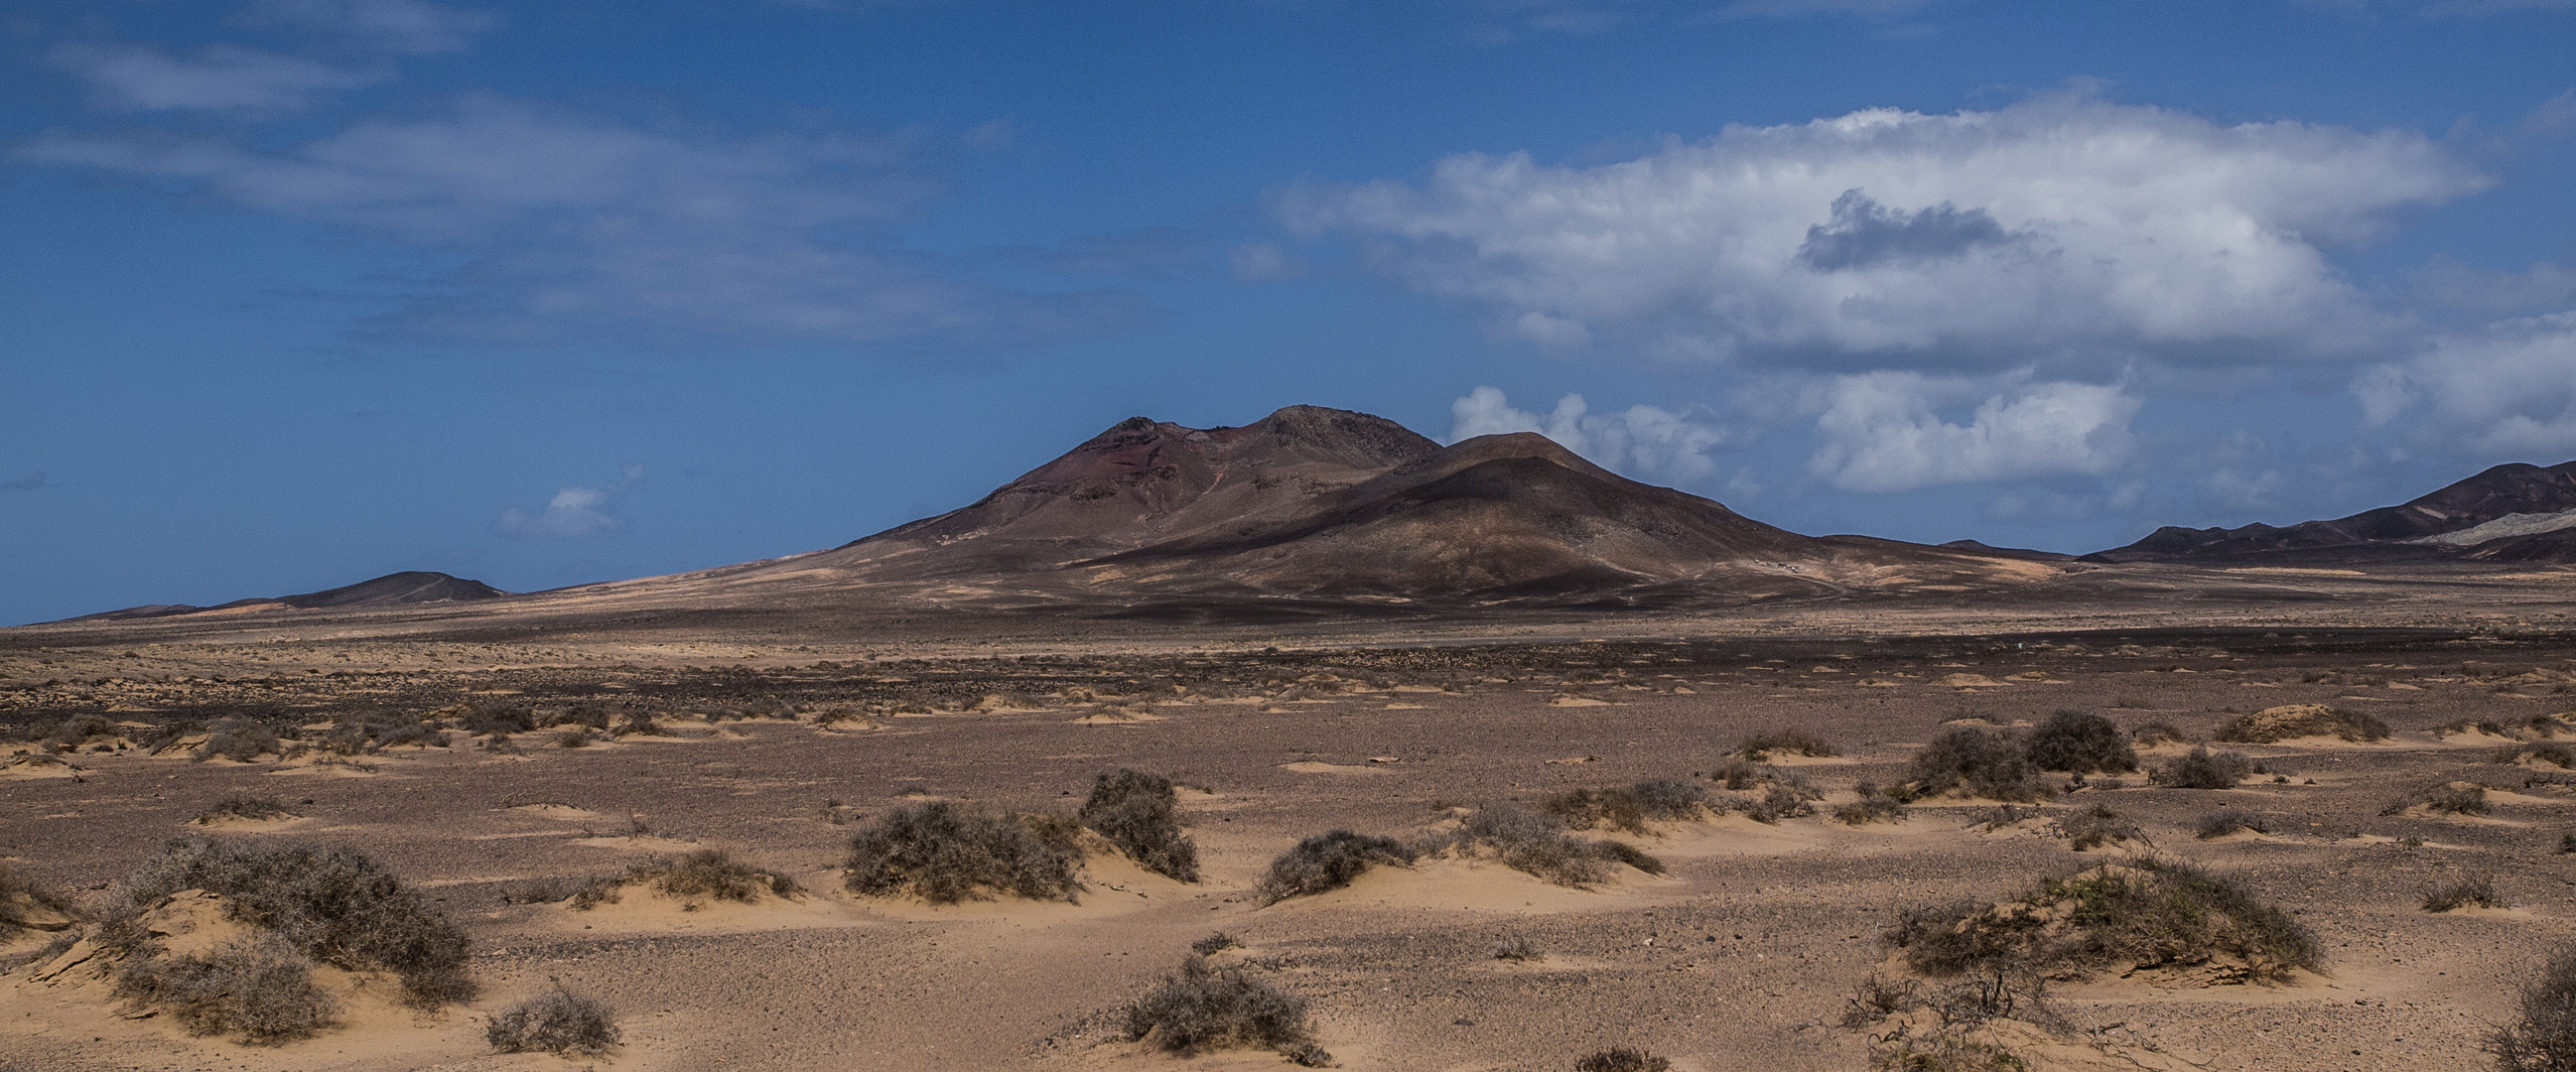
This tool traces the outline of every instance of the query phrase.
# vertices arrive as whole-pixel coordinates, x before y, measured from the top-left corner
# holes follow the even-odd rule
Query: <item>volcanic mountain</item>
[[[962,599],[1013,593],[1044,601],[1087,596],[1132,599],[1324,597],[1358,599],[1565,597],[1678,585],[1749,597],[1924,584],[2036,579],[2049,569],[1988,554],[1857,537],[1809,538],[1745,518],[1715,501],[1622,478],[1533,433],[1478,437],[1445,447],[1384,418],[1348,411],[1293,405],[1248,426],[1196,429],[1140,417],[1129,419],[966,507],[821,552],[700,575],[732,587],[793,579],[798,587],[895,586]]]
[[[433,571],[406,571],[323,591],[270,598],[249,598],[206,608],[184,604],[139,606],[85,616],[71,621],[102,621],[166,617],[216,610],[285,609],[357,609],[422,604],[478,601],[511,595],[486,584]]]
[[[2498,465],[2406,503],[2331,520],[2313,520],[2285,527],[2251,524],[2234,529],[2163,527],[2134,544],[2085,556],[2085,561],[2352,562],[2459,559],[2576,562],[2576,460],[2545,468],[2521,463]]]

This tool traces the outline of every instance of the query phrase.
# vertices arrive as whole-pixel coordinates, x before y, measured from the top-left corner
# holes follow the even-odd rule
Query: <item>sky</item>
[[[2282,524],[2400,502],[2494,464],[2576,457],[2576,0],[1700,0],[1199,0],[1193,3],[276,0],[17,0],[0,13],[0,622],[313,591],[404,569],[442,570],[521,592],[818,550],[965,504],[1130,415],[1220,427],[1301,403],[1377,412],[1439,439],[1538,430],[1625,476],[1695,492],[1789,529],[2090,552],[2166,526]]]

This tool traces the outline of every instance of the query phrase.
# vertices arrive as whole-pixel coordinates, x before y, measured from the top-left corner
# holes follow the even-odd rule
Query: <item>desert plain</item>
[[[1884,934],[1909,909],[2020,898],[2041,881],[2147,857],[2233,879],[2313,932],[2322,963],[2256,980],[2216,963],[2064,973],[2046,983],[2047,1025],[2001,1038],[2029,1068],[2467,1069],[2576,915],[2576,774],[2546,761],[2548,715],[2576,721],[2576,641],[2563,616],[2576,571],[2460,565],[2405,574],[2134,565],[2093,570],[2024,596],[1790,601],[1698,612],[1568,607],[1189,620],[1077,613],[631,612],[538,624],[463,607],[78,623],[0,631],[0,830],[0,864],[70,907],[11,940],[0,984],[0,1064],[13,1069],[706,1068],[1175,1069],[1285,1067],[1282,1054],[1255,1045],[1176,1055],[1124,1031],[1123,1010],[1221,931],[1212,960],[1307,1001],[1314,1042],[1342,1068],[1555,1070],[1624,1047],[1684,1070],[1864,1068],[1886,1055],[1886,1022],[1850,1014],[1864,980],[1907,973]],[[198,1034],[115,993],[108,959],[70,944],[128,876],[176,837],[354,847],[375,857],[465,932],[476,997],[425,1011],[385,999],[383,981],[342,974],[338,1022],[272,1046]],[[891,809],[934,801],[1069,814],[1100,775],[1124,768],[1169,777],[1202,873],[1189,883],[1147,871],[1094,837],[1071,900],[992,896],[949,904],[844,889],[853,834]],[[1419,841],[1489,807],[1541,808],[1553,795],[1671,778],[1730,799],[1717,775],[1750,737],[1804,732],[1839,755],[1766,755],[1768,772],[1820,794],[1801,815],[1728,810],[1575,836],[1618,836],[1662,864],[1564,886],[1466,850],[1370,869],[1344,888],[1263,903],[1260,876],[1298,840],[1336,828]],[[2049,776],[2036,803],[1927,794],[1892,820],[1838,821],[1860,784],[1901,785],[1926,742],[1961,725],[2021,735],[2063,710],[2108,717],[2152,771],[2238,717],[2295,704],[2366,714],[2388,735],[2218,745],[2255,765],[2234,789],[2174,789],[2139,773]],[[585,911],[566,898],[582,883],[703,848],[791,877],[796,894],[740,901],[668,896],[637,884]],[[561,985],[614,1009],[621,1042],[598,1055],[493,1052],[488,1016]],[[501,708],[608,721],[477,736],[466,717]],[[2075,849],[2066,820],[2105,807],[2135,825],[2132,837]],[[2423,908],[2428,888],[2486,878],[2498,907]],[[278,733],[279,747],[207,758],[209,737],[245,725]],[[2411,793],[2482,788],[2484,815],[2408,807]],[[2265,828],[2198,837],[2205,818],[2235,808]],[[231,798],[273,802],[283,815],[205,817]],[[43,735],[84,715],[105,720],[68,747]]]

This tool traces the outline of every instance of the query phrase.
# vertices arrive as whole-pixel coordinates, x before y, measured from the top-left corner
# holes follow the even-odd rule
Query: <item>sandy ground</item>
[[[1312,1001],[1321,1042],[1348,1068],[1561,1069],[1612,1045],[1646,1048],[1685,1070],[1864,1068],[1868,1041],[1837,1025],[1852,987],[1887,957],[1877,932],[1906,907],[2005,897],[2128,851],[2071,852],[2045,818],[2099,802],[2138,820],[2159,852],[2237,876],[2317,930],[2331,962],[2286,987],[2107,979],[2060,987],[2055,1001],[2082,1035],[2038,1066],[2413,1070],[2480,1066],[2479,1039],[2510,1013],[2512,987],[2576,929],[2576,871],[2558,845],[2576,826],[2576,772],[2487,761],[2504,740],[2437,727],[2576,711],[2576,643],[2529,626],[2530,607],[2448,632],[2199,625],[2121,634],[1860,631],[1827,613],[1802,632],[1774,620],[1732,636],[1604,617],[1506,644],[1486,636],[1426,649],[1381,629],[1367,644],[1242,629],[1211,639],[1141,629],[1123,655],[1097,634],[1054,651],[1038,637],[890,644],[833,634],[527,636],[12,634],[0,652],[0,721],[26,726],[89,710],[136,727],[246,713],[283,726],[489,699],[657,712],[664,731],[570,750],[523,733],[513,754],[465,738],[331,761],[199,761],[112,747],[0,768],[0,860],[25,877],[91,897],[176,835],[303,839],[362,847],[432,894],[473,937],[483,998],[432,1016],[359,1001],[347,1026],[273,1049],[184,1036],[164,1017],[126,1019],[91,964],[0,974],[0,1064],[13,1069],[621,1068],[1272,1068],[1282,1059],[1258,1050],[1173,1058],[1118,1039],[1114,1014],[1215,930],[1246,943],[1223,956]],[[2397,730],[2385,744],[2306,739],[2239,749],[2285,777],[2212,792],[2094,781],[2025,821],[1988,829],[1990,802],[1919,804],[1904,823],[1848,827],[1822,817],[1664,824],[1639,843],[1671,868],[1576,891],[1487,863],[1446,860],[1372,872],[1347,890],[1261,907],[1248,892],[1269,860],[1301,837],[1338,827],[1405,837],[1468,805],[1710,771],[1749,733],[1797,727],[1841,744],[1844,756],[1795,766],[1846,801],[1856,781],[1897,782],[1912,751],[1953,722],[2024,725],[2071,707],[2206,737],[2229,713],[2310,701],[2373,714]],[[1189,886],[1095,855],[1080,904],[995,901],[946,907],[844,894],[838,867],[854,827],[890,805],[929,798],[1070,809],[1097,773],[1124,766],[1174,777],[1207,874]],[[639,859],[709,846],[797,876],[808,894],[746,906],[635,895],[589,913],[510,897],[535,880],[608,875]],[[481,1017],[559,980],[618,1008],[626,1044],[604,1061],[489,1053]],[[2410,789],[2467,779],[2495,788],[2487,818],[2381,813]],[[2514,908],[2431,914],[2416,905],[2428,882],[2490,874]],[[280,798],[297,818],[204,827],[191,821],[216,801],[242,793]],[[2270,815],[2271,834],[2195,840],[2198,818],[2226,806]],[[711,722],[699,716],[774,700],[802,714]],[[1534,962],[1492,957],[1507,935],[1544,951]]]

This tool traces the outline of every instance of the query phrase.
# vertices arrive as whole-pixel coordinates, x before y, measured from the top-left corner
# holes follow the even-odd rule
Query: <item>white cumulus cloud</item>
[[[1937,403],[1971,389],[1970,383],[1937,381],[1914,373],[1885,372],[1838,377],[1825,389],[1826,408],[1816,425],[1824,441],[1809,463],[1810,473],[1848,491],[1891,492],[1944,484],[2067,475],[2103,476],[2127,461],[2135,446],[2129,423],[2143,402],[2116,387],[2067,382],[2023,383],[1985,397],[1966,425],[1943,421],[1936,412]]]
[[[1992,111],[1936,115],[1881,108],[1792,126],[1742,127],[1604,167],[1545,166],[1524,155],[1459,155],[1439,162],[1423,182],[1297,188],[1280,202],[1291,227],[1359,235],[1382,249],[1375,261],[1421,289],[1485,306],[1499,326],[1555,348],[1615,342],[1652,354],[1831,372],[1876,368],[1994,372],[2028,365],[2060,377],[2107,378],[2142,358],[2185,365],[2347,357],[2378,348],[2391,323],[2328,264],[2328,247],[2370,239],[2404,208],[2442,202],[2482,188],[2489,180],[2425,136],[2282,122],[2223,125],[2183,113],[2061,96]]]
[[[1593,414],[1581,395],[1566,395],[1545,417],[1512,407],[1501,389],[1482,385],[1453,403],[1453,425],[1448,441],[1453,443],[1476,436],[1533,431],[1605,468],[1628,475],[1678,483],[1698,482],[1714,476],[1718,469],[1706,452],[1727,442],[1724,429],[1651,405],[1637,405],[1617,413]]]

